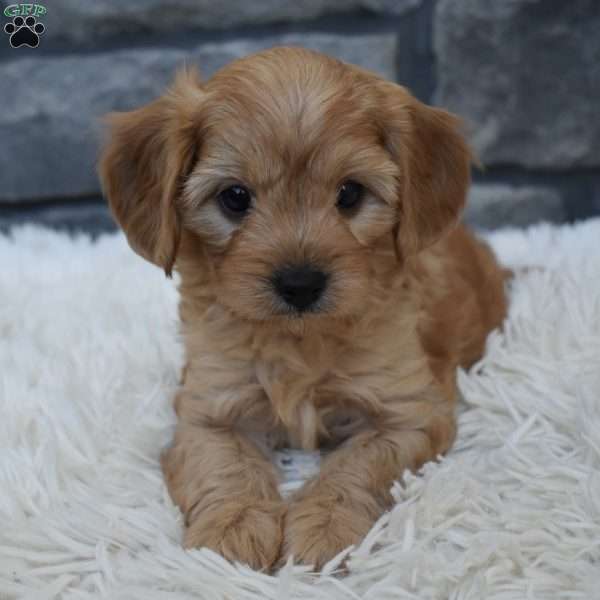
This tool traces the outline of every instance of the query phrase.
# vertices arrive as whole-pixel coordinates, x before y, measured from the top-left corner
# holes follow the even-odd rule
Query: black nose
[[[281,298],[288,304],[301,311],[306,310],[320,298],[326,286],[328,277],[327,274],[309,265],[300,265],[296,266],[287,266],[275,272],[272,279],[274,287]]]

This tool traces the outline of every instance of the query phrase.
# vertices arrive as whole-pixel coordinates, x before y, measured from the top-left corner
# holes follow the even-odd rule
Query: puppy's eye
[[[350,211],[359,207],[365,193],[365,188],[359,183],[350,180],[343,183],[338,191],[336,206],[343,211]]]
[[[249,211],[251,204],[251,195],[248,189],[243,186],[235,185],[224,190],[218,194],[217,199],[224,213],[237,218],[243,217]]]

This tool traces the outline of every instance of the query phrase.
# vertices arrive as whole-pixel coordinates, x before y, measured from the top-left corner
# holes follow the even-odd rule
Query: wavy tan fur
[[[170,493],[186,517],[185,546],[206,546],[255,568],[269,569],[289,556],[318,568],[344,548],[360,539],[391,502],[390,487],[406,468],[414,470],[449,449],[455,436],[456,367],[470,365],[481,356],[488,331],[500,325],[506,310],[503,272],[486,246],[458,224],[468,187],[471,156],[452,114],[422,104],[405,89],[365,71],[311,51],[280,47],[233,62],[203,84],[192,72],[182,72],[166,96],[136,111],[115,116],[99,170],[107,197],[134,250],[169,272],[173,267],[180,273],[181,327],[188,358],[175,404],[178,420],[174,441],[163,457],[163,468]],[[298,260],[317,264],[330,274],[329,284],[316,312],[291,314],[276,296],[269,279],[278,267]],[[306,449],[329,448],[320,473],[287,502],[278,494],[278,473],[268,458],[268,447],[286,444]],[[253,211],[240,222],[234,222],[220,211],[215,196],[231,184],[243,184],[253,192]],[[337,189],[345,180],[359,181],[368,191],[358,212],[344,215],[335,208]]]

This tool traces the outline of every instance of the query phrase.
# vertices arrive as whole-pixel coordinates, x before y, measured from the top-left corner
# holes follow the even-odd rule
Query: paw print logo
[[[13,48],[17,48],[24,45],[33,48],[37,47],[39,43],[39,36],[43,34],[45,30],[44,25],[36,21],[36,17],[29,16],[25,19],[20,16],[16,16],[11,23],[7,23],[4,28],[5,33],[10,34],[10,43]]]

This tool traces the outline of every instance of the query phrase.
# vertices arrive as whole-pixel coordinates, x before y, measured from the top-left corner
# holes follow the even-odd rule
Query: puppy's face
[[[361,312],[367,299],[387,283],[392,269],[400,269],[401,260],[436,240],[458,218],[468,184],[469,154],[449,114],[422,105],[400,87],[322,55],[298,49],[275,49],[235,62],[203,85],[188,74],[180,77],[169,94],[146,108],[114,117],[113,139],[106,150],[100,171],[108,198],[134,249],[169,271],[176,257],[182,230],[203,248],[180,258],[190,265],[196,259],[198,269],[210,269],[217,300],[241,316],[254,320],[308,319],[352,316]]]

